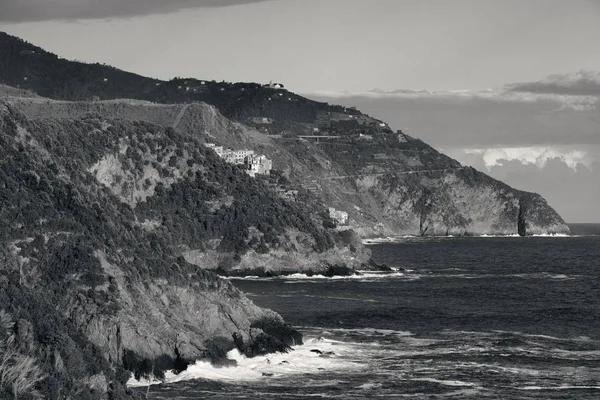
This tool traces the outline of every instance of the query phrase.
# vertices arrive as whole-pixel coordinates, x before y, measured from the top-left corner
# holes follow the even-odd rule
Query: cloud
[[[544,79],[534,82],[518,83],[507,85],[506,90],[514,92],[525,92],[541,94],[570,95],[568,96],[600,96],[600,71],[590,71],[582,70],[578,72],[566,74],[559,74],[551,75]]]
[[[479,155],[483,159],[485,167],[490,170],[494,167],[503,166],[506,161],[517,161],[524,165],[534,165],[541,169],[545,168],[549,160],[557,160],[562,162],[575,171],[581,165],[590,168],[594,162],[594,158],[586,151],[581,149],[569,149],[554,147],[510,147],[508,148],[466,149],[463,150],[465,155]]]
[[[152,14],[162,14],[174,12],[185,9],[207,7],[221,7],[237,5],[242,5],[261,2],[270,0],[100,0],[0,0],[0,22],[16,23],[37,21],[58,20],[96,19],[116,17],[127,17]]]
[[[576,95],[553,93],[538,93],[526,91],[513,90],[511,86],[504,89],[472,90],[437,91],[419,90],[405,90],[385,91],[378,89],[367,91],[344,91],[340,92],[330,91],[318,91],[306,95],[317,97],[322,97],[334,99],[344,99],[356,97],[375,99],[435,99],[441,101],[478,101],[517,103],[556,103],[556,110],[595,111],[600,102],[600,98],[595,95]]]

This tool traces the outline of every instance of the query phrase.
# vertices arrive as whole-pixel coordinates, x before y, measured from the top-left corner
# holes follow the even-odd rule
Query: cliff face
[[[37,386],[47,399],[75,396],[79,399],[104,398],[110,391],[112,398],[127,398],[124,386],[129,371],[160,374],[165,369],[180,369],[199,358],[222,359],[227,351],[235,346],[234,334],[249,346],[244,349],[250,355],[269,350],[281,350],[302,340],[276,313],[256,306],[228,282],[209,271],[187,262],[177,249],[185,235],[190,244],[200,245],[212,234],[219,236],[225,252],[240,246],[264,245],[267,249],[279,240],[283,227],[265,223],[262,228],[273,237],[248,245],[245,236],[254,216],[233,204],[220,204],[221,213],[211,214],[206,211],[236,187],[239,200],[253,206],[256,198],[277,216],[285,212],[314,243],[333,248],[335,238],[298,210],[287,207],[257,183],[253,183],[243,171],[225,164],[209,151],[163,128],[147,124],[91,119],[75,121],[46,120],[32,122],[10,105],[0,101],[0,219],[4,225],[0,232],[0,308],[17,319],[8,328],[15,333],[18,352],[31,357],[47,376]],[[147,202],[162,197],[174,208],[164,211],[164,220],[145,220],[143,216],[153,212]],[[207,206],[201,197],[175,191],[177,184],[210,193]],[[205,218],[195,221],[185,210],[197,209]],[[190,220],[172,228],[178,218]]]
[[[538,195],[516,190],[473,169],[461,165],[418,140],[401,133],[393,133],[384,127],[354,126],[351,131],[343,130],[335,137],[300,137],[292,135],[270,135],[228,120],[211,108],[202,104],[193,104],[188,106],[136,104],[126,101],[116,102],[76,103],[33,100],[18,100],[16,105],[31,117],[42,118],[51,115],[74,119],[89,115],[112,115],[127,119],[136,118],[168,126],[177,122],[177,131],[196,137],[203,141],[213,142],[236,148],[249,148],[265,154],[274,160],[274,168],[282,170],[289,180],[298,187],[310,188],[311,192],[326,204],[349,213],[351,227],[362,237],[405,235],[497,235],[562,234],[570,232],[568,227],[557,213]],[[370,136],[356,134],[357,130],[372,129]],[[341,129],[338,121],[328,121],[332,129]]]

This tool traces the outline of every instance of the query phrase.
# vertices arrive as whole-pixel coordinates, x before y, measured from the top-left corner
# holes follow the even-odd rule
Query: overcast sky
[[[167,79],[177,76],[232,81],[283,82],[289,89],[322,99],[353,105],[387,121],[394,127],[421,138],[464,163],[472,165],[516,187],[542,193],[569,222],[600,221],[600,74],[600,0],[167,0],[0,0],[0,29],[70,59],[104,63],[152,77]]]
[[[99,61],[155,77],[189,76],[232,81],[282,81],[294,91],[392,89],[478,89],[496,87],[508,82],[532,81],[553,73],[563,73],[585,69],[597,69],[600,64],[600,53],[597,49],[600,35],[600,0],[274,0],[270,1],[226,0],[0,0],[0,29],[25,38],[65,57],[88,61]]]

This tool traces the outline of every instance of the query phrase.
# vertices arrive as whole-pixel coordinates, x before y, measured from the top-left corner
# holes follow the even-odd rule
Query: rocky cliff
[[[284,323],[279,314],[257,307],[233,286],[210,271],[187,262],[176,248],[202,245],[212,235],[218,236],[226,251],[235,254],[235,249],[274,248],[291,226],[324,251],[335,248],[336,237],[298,209],[288,207],[240,170],[221,161],[210,151],[178,136],[171,130],[148,124],[93,119],[31,121],[9,104],[0,101],[0,219],[4,225],[0,232],[0,306],[13,320],[7,324],[15,357],[24,357],[47,376],[34,385],[44,398],[127,398],[124,384],[130,372],[159,374],[166,369],[180,369],[199,358],[209,358],[218,363],[236,344],[249,355],[285,349],[302,341],[300,335]],[[228,190],[237,190],[237,198],[259,212],[270,212],[276,217],[285,212],[289,219],[278,226],[266,223],[262,227],[268,237],[249,244],[246,237],[253,215],[239,205],[228,203]],[[173,207],[171,214],[165,209],[161,220],[150,220],[153,210],[147,201],[164,196]],[[172,189],[177,185],[208,193],[204,198]]]
[[[213,142],[235,148],[251,148],[274,159],[274,168],[281,170],[294,188],[307,188],[327,205],[350,213],[350,226],[362,237],[405,235],[500,235],[563,234],[570,232],[562,219],[539,195],[514,189],[472,168],[465,167],[422,142],[400,132],[393,132],[378,123],[348,123],[349,117],[359,115],[352,110],[327,122],[319,131],[327,129],[336,135],[300,135],[296,133],[272,134],[228,120],[213,108],[204,104],[178,105],[162,105],[130,101],[80,102],[66,102],[36,99],[13,99],[14,104],[29,116],[36,119],[52,116],[69,119],[77,119],[89,115],[109,115],[127,119],[139,119],[167,126],[177,123],[176,131],[196,137],[203,142]]]

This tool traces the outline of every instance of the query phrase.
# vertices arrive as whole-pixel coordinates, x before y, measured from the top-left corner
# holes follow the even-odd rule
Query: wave
[[[246,382],[256,382],[266,380],[272,380],[295,375],[322,374],[324,370],[328,372],[343,371],[357,371],[367,367],[356,358],[357,350],[350,344],[326,338],[314,338],[306,340],[304,345],[295,347],[288,353],[277,353],[252,358],[248,358],[236,349],[230,351],[226,356],[237,363],[233,367],[217,367],[206,361],[198,361],[179,374],[166,372],[164,381],[153,380],[149,381],[144,379],[138,380],[131,378],[127,384],[131,387],[147,386],[151,384],[169,384],[187,381],[204,380],[241,383]]]
[[[334,276],[330,277],[319,274],[311,275],[304,273],[297,273],[272,277],[247,276],[243,277],[227,277],[224,279],[235,280],[258,281],[286,281],[286,283],[290,283],[293,281],[310,281],[314,282],[325,281],[370,281],[388,279],[406,278],[406,275],[402,272],[390,272],[368,271],[360,270],[358,275],[340,276]]]
[[[540,272],[513,274],[487,274],[465,273],[468,270],[457,268],[443,268],[445,269],[425,270],[406,270],[403,272],[398,272],[358,271],[361,275],[339,276],[328,277],[323,275],[308,275],[304,273],[296,273],[289,275],[285,275],[274,277],[260,277],[256,276],[236,277],[231,277],[225,278],[231,280],[260,281],[282,281],[285,283],[318,283],[336,281],[351,281],[374,282],[393,279],[414,280],[430,278],[476,279],[507,278],[532,279],[565,280],[571,280],[581,278],[581,275],[570,275],[552,272]],[[459,272],[453,274],[453,271]]]
[[[420,238],[420,236],[410,235],[405,235],[403,236],[389,237],[371,238],[367,239],[363,239],[362,242],[364,244],[375,244],[392,243],[396,243],[407,239],[411,239]]]
[[[572,385],[566,385],[562,386],[531,386],[517,387],[516,389],[520,390],[529,391],[543,391],[564,390],[600,390],[600,386],[594,386],[584,385],[580,386]]]
[[[575,238],[585,236],[594,236],[592,235],[575,235],[569,234],[550,233],[546,234],[535,234],[524,237],[518,234],[512,234],[502,235],[492,234],[470,235],[469,236],[459,235],[431,236],[406,235],[402,236],[395,236],[363,239],[362,243],[366,245],[397,243],[403,243],[418,240],[437,240],[446,238],[450,239],[455,238],[524,238],[522,239],[531,238],[543,238],[547,237],[554,238]]]
[[[536,237],[567,237],[569,238],[574,237],[578,237],[578,235],[562,234],[555,233],[553,234],[536,234],[531,236]]]
[[[157,379],[153,378],[151,379],[141,378],[138,380],[134,378],[133,373],[127,383],[127,386],[130,387],[135,388],[140,387],[144,387],[162,384],[163,382]]]
[[[306,274],[300,273],[280,277],[286,281],[293,280],[307,280],[312,281],[339,280],[343,281],[354,280],[363,281],[372,280],[401,278],[405,277],[405,274],[401,272],[384,272],[362,271],[358,271],[361,275],[337,276],[329,277],[322,275],[314,275],[310,276]]]

